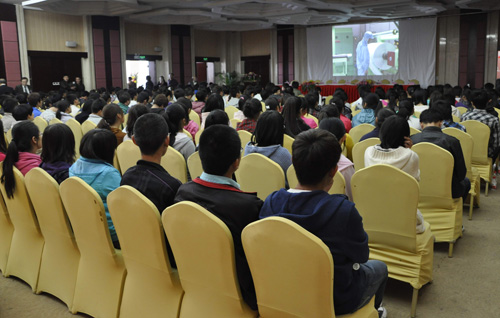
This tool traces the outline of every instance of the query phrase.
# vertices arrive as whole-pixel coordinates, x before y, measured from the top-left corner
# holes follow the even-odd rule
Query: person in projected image
[[[374,38],[373,32],[367,31],[364,35],[362,40],[358,44],[356,50],[356,58],[357,76],[367,76],[370,62],[370,57],[368,47],[368,40]]]

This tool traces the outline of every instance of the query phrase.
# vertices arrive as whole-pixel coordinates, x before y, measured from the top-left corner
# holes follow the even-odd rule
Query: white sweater
[[[411,175],[418,181],[420,180],[419,161],[418,155],[410,149],[401,146],[394,149],[384,149],[380,147],[380,144],[366,148],[364,159],[365,163],[365,168],[377,164],[386,164],[391,165]],[[425,230],[424,220],[421,212],[417,209],[417,219],[416,234],[423,233]]]

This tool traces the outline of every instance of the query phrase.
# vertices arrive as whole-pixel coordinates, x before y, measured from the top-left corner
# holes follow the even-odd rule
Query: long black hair
[[[179,104],[174,103],[174,104],[168,106],[165,113],[168,116],[164,116],[167,121],[169,127],[170,135],[170,146],[173,146],[175,142],[177,133],[181,130],[181,121],[184,120],[187,122],[188,115],[186,113],[183,107]]]
[[[97,126],[97,128],[99,128],[111,130],[111,126],[115,124],[117,120],[117,117],[119,114],[123,116],[124,115],[123,111],[119,105],[112,103],[107,105],[103,108],[102,117],[103,117]]]
[[[148,107],[143,104],[137,104],[135,105],[129,109],[127,122],[126,129],[128,137],[131,138],[133,134],[133,131],[136,120],[141,116],[145,114],[149,113],[149,111]]]
[[[283,145],[284,127],[284,120],[280,113],[274,110],[272,111],[267,111],[262,114],[257,121],[256,127],[254,132],[251,138],[251,143],[260,147],[264,147],[276,145]]]
[[[293,96],[289,97],[285,103],[283,110],[283,114],[285,126],[285,133],[292,137],[294,137],[299,134],[302,130],[300,126],[300,122],[305,124],[300,117],[302,104],[301,98]]]
[[[75,141],[73,132],[66,124],[55,124],[53,125],[49,125],[44,131],[42,142],[42,151],[41,156],[42,162],[46,163],[65,162],[71,164],[75,161]]]
[[[3,162],[3,172],[0,180],[4,185],[6,193],[8,198],[12,198],[14,194],[16,185],[15,183],[14,168],[15,163],[19,160],[19,152],[30,152],[32,149],[32,141],[34,137],[37,142],[40,136],[38,127],[32,121],[22,121],[14,126],[12,130],[12,140],[7,149],[6,156]]]
[[[116,137],[110,130],[102,129],[92,129],[84,135],[81,141],[80,148],[80,153],[82,157],[89,159],[98,159],[106,162],[113,165],[114,156],[117,145],[117,141]]]

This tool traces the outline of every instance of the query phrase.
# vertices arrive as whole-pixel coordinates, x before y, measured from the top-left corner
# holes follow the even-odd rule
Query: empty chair
[[[5,272],[7,264],[10,249],[14,228],[10,219],[7,208],[3,199],[3,195],[0,194],[0,270],[5,276]]]
[[[474,141],[473,151],[472,156],[472,167],[475,167],[479,172],[480,177],[486,182],[485,193],[486,197],[488,194],[489,184],[491,180],[492,174],[492,159],[488,157],[488,147],[490,136],[490,128],[486,125],[478,121],[474,120],[467,120],[460,123],[467,129],[467,133],[471,135]]]
[[[72,230],[59,194],[59,184],[46,172],[40,168],[33,168],[26,176],[25,180],[27,189],[34,207],[45,242],[43,251],[39,277],[38,281],[37,292],[47,292],[59,298],[71,309],[75,288],[80,254]]]
[[[194,153],[188,158],[187,163],[188,168],[191,178],[194,179],[198,177],[203,173],[203,169],[201,161],[198,150],[197,152]]]
[[[474,143],[472,136],[469,134],[455,128],[446,128],[442,130],[445,133],[455,137],[460,141],[461,146],[467,170],[467,176],[471,183],[471,188],[469,192],[469,220],[473,219],[472,218],[473,209],[474,205],[479,206],[480,200],[480,179],[478,169],[472,166],[472,155]]]
[[[96,317],[117,317],[119,312],[124,280],[126,273],[121,252],[113,247],[103,203],[98,193],[82,180],[76,177],[72,177],[60,184],[60,192],[63,203],[70,221],[81,256],[79,264],[73,303],[71,313],[83,312]]]
[[[109,194],[108,205],[120,242],[127,274],[124,285],[120,311],[120,318],[151,317],[178,317],[183,292],[177,272],[171,268],[166,249],[165,237],[161,223],[160,215],[155,205],[138,191],[130,186],[122,186]]]
[[[369,138],[355,144],[352,150],[353,161],[355,170],[357,171],[365,167],[364,156],[367,148],[381,143],[379,138]]]
[[[342,174],[343,173],[337,172],[334,177],[333,180],[333,184],[329,191],[327,192],[330,194],[346,194],[346,183],[345,179]],[[292,165],[288,168],[287,173],[287,178],[290,188],[294,188],[298,185],[298,181],[297,177],[295,173],[295,169],[293,165]]]
[[[79,153],[81,138],[82,140],[83,135],[80,123],[71,117],[70,119],[66,121],[66,125],[68,125],[72,131],[75,141],[75,150],[76,158],[80,157]]]
[[[259,318],[287,317],[308,318],[308,317],[327,318],[335,317],[333,291],[334,271],[334,265],[331,252],[323,241],[292,221],[279,217],[270,217],[250,224],[242,231],[242,241],[254,281],[259,309]],[[353,314],[338,316],[336,317],[352,317],[377,318],[378,314],[374,307],[374,297],[369,303]]]
[[[462,236],[462,198],[453,199],[451,193],[451,185],[454,163],[453,157],[449,152],[434,144],[425,142],[421,142],[413,146],[412,150],[418,154],[420,166],[420,195],[418,207],[426,221],[431,224],[433,233],[435,236],[435,242],[449,242],[449,257],[452,257],[454,244],[458,238]]]
[[[234,118],[234,114],[240,110],[234,106],[226,106],[224,110],[227,113],[230,120]]]
[[[130,168],[136,165],[137,161],[141,160],[141,154],[140,150],[138,146],[134,144],[132,140],[128,140],[123,142],[117,147],[116,154],[120,168],[123,174]],[[169,152],[172,149],[168,149]]]
[[[48,126],[47,121],[42,118],[39,116],[37,117],[35,117],[33,121],[35,124],[39,129],[40,133],[43,133],[44,129]]]
[[[169,174],[183,183],[186,183],[188,179],[187,176],[187,168],[186,161],[183,155],[172,147],[168,147],[166,154],[162,157],[161,164],[164,168]]]
[[[417,207],[419,200],[419,185],[415,178],[395,167],[384,164],[378,164],[357,171],[351,179],[352,191],[355,205],[363,219],[363,226],[369,237],[370,259],[382,260],[388,267],[389,277],[408,283],[414,288],[411,309],[411,317],[415,317],[418,297],[418,290],[424,285],[432,280],[433,248],[434,239],[429,224],[425,222],[426,229],[422,234],[416,234],[417,212]],[[387,200],[387,190],[391,192],[391,200]]]
[[[7,277],[12,275],[17,277],[29,284],[34,292],[36,293],[41,259],[44,246],[44,239],[40,231],[39,224],[34,211],[24,183],[24,178],[20,171],[14,167],[13,170],[16,186],[13,193],[13,197],[9,198],[5,190],[5,185],[1,183],[0,188],[14,229],[6,268],[3,274]]]
[[[361,138],[361,137],[375,129],[375,126],[368,124],[364,123],[352,128],[349,132],[354,144],[356,144]]]
[[[82,134],[83,135],[84,135],[89,131],[96,128],[96,126],[92,121],[88,120],[87,120],[83,122],[81,126]]]
[[[285,178],[283,170],[280,165],[268,158],[260,154],[254,153],[242,158],[238,169],[235,173],[237,181],[240,185],[242,191],[249,192],[257,192],[258,197],[263,200],[271,193],[285,187]]]
[[[240,138],[242,147],[245,147],[251,140],[252,134],[249,132],[245,130],[240,130],[237,132]]]
[[[180,310],[179,318],[200,317],[257,317],[257,312],[251,310],[243,300],[237,279],[234,248],[232,236],[227,226],[217,217],[193,202],[184,201],[167,208],[162,215],[162,222],[175,258],[182,287],[185,291]]]

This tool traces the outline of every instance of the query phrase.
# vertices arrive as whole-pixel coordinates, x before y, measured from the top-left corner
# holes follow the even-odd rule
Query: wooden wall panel
[[[161,52],[155,52],[153,47],[161,46],[160,31],[163,26],[132,23],[126,22],[125,24],[126,54],[154,55],[161,55]],[[163,48],[164,50],[167,48]]]
[[[271,35],[271,30],[259,30],[255,31],[251,31],[241,32],[241,57],[271,55],[270,39]]]
[[[221,32],[207,31],[195,29],[194,32],[195,54],[196,57],[221,57],[221,50],[223,47],[221,44]]]
[[[26,31],[27,47],[29,51],[51,51],[74,52],[87,52],[84,42],[84,30],[83,17],[58,14],[32,10],[24,10]],[[65,46],[65,41],[75,41],[79,45],[75,48],[69,48]]]

